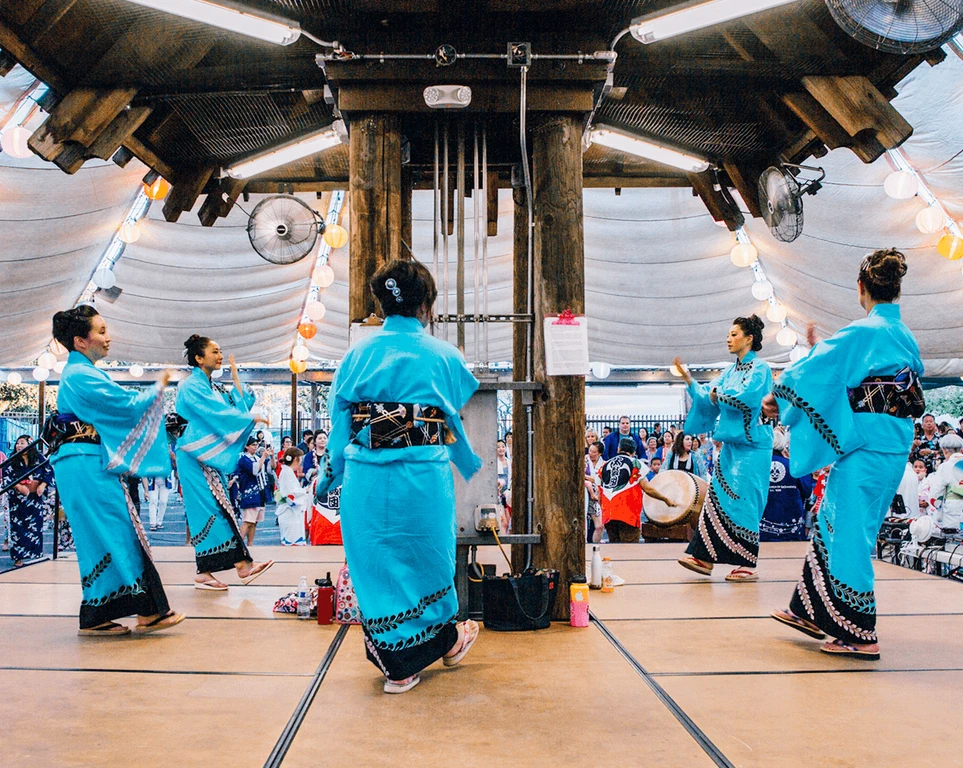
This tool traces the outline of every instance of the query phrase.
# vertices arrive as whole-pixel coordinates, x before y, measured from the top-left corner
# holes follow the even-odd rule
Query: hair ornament
[[[394,295],[396,302],[401,303],[403,302],[403,299],[400,288],[398,287],[397,283],[394,278],[388,278],[385,283],[385,287]]]

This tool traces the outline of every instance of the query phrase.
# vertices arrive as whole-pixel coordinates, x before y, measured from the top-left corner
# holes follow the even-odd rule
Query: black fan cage
[[[963,29],[963,0],[825,0],[830,12],[840,27],[860,43],[881,51],[906,55],[924,53],[944,44]]]
[[[790,243],[802,236],[804,222],[804,210],[800,185],[792,175],[784,170],[772,167],[762,174],[758,182],[760,206],[763,212],[763,216],[773,236],[779,241]]]
[[[286,195],[276,195],[263,199],[254,209],[249,218],[247,231],[252,247],[264,259],[274,264],[283,265],[296,263],[308,255],[314,247],[320,234],[324,232],[324,221],[308,205],[298,198]]]

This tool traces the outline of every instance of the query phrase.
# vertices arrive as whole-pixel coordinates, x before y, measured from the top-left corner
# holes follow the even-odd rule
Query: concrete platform
[[[344,562],[342,548],[255,548],[255,556],[278,561],[264,577],[247,588],[227,572],[228,593],[194,591],[191,550],[183,547],[156,547],[153,552],[173,606],[190,618],[171,632],[143,637],[92,639],[76,637],[80,591],[76,561],[70,557],[0,574],[0,683],[8,693],[0,699],[3,766],[366,766],[739,766],[767,768],[832,765],[843,768],[960,764],[959,750],[952,738],[937,737],[918,724],[939,723],[939,735],[963,728],[963,715],[952,703],[963,678],[963,585],[876,562],[882,660],[876,663],[828,657],[811,641],[766,617],[789,600],[806,548],[805,544],[764,544],[759,583],[727,584],[724,567],[707,580],[676,565],[684,544],[605,545],[604,551],[628,583],[611,594],[591,593],[596,624],[580,631],[561,624],[539,633],[484,633],[462,666],[449,670],[438,663],[424,673],[421,686],[402,696],[384,696],[378,671],[365,660],[360,628],[324,627],[271,613],[275,599],[294,589],[301,574],[312,580]],[[482,549],[479,559],[497,563],[501,553]]]

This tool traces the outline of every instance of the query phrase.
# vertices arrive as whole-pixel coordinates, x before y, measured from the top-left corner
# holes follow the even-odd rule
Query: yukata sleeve
[[[754,364],[746,382],[732,387],[733,378],[729,378],[729,385],[720,386],[716,393],[721,413],[729,424],[742,424],[742,435],[728,437],[728,442],[746,445],[754,443],[753,428],[758,421],[762,401],[772,390],[772,376],[769,367],[763,364]]]
[[[241,411],[250,412],[255,404],[256,396],[249,386],[244,385],[240,391],[236,387],[232,387],[227,394],[228,401],[233,407]]]
[[[865,441],[856,429],[854,417],[848,398],[847,383],[857,371],[866,369],[865,359],[869,345],[860,342],[862,335],[858,327],[846,326],[829,339],[817,343],[806,357],[784,370],[773,388],[773,393],[779,402],[782,422],[791,430],[790,466],[792,474],[798,477],[829,465],[863,445]]]
[[[170,474],[171,466],[164,420],[163,390],[157,385],[138,390],[123,387],[97,372],[84,375],[83,379],[71,387],[71,399],[80,419],[93,425],[100,436],[106,455],[105,470],[113,474],[131,473],[143,477],[162,477]]]
[[[250,392],[237,394],[236,405],[230,394],[225,398],[213,390],[206,389],[204,384],[196,385],[193,380],[189,380],[180,393],[184,410],[189,413],[190,435],[201,435],[178,447],[202,464],[226,474],[234,470],[240,453],[255,424],[250,408],[253,404],[253,396]]]
[[[720,413],[720,407],[712,403],[710,399],[711,387],[718,385],[718,378],[708,385],[700,384],[694,381],[687,385],[687,389],[692,401],[692,406],[687,416],[684,427],[684,431],[691,434],[709,433],[713,431]]]
[[[479,382],[469,369],[460,353],[456,353],[449,361],[449,391],[446,398],[452,409],[446,415],[447,426],[455,438],[455,442],[448,446],[450,459],[464,479],[468,480],[480,470],[483,464],[482,460],[474,451],[468,439],[459,413],[479,387]]]
[[[315,487],[315,499],[320,502],[324,502],[328,494],[342,484],[345,464],[344,453],[351,440],[351,403],[344,395],[346,381],[348,377],[346,370],[350,364],[347,355],[336,372],[330,392],[329,401],[329,413],[331,421],[331,428],[328,438],[327,451],[319,458],[317,481]]]

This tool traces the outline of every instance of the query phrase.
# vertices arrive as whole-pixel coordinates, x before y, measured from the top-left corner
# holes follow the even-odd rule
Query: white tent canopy
[[[725,358],[724,338],[733,317],[766,310],[751,294],[752,273],[731,264],[732,233],[715,225],[701,201],[686,189],[625,189],[619,197],[610,190],[585,190],[586,312],[589,319],[591,359],[624,366],[667,366],[677,353],[690,363],[713,363]],[[287,361],[310,282],[312,258],[290,266],[269,265],[252,250],[245,231],[246,215],[239,207],[212,228],[201,228],[193,211],[174,224],[164,221],[158,203],[140,225],[141,239],[128,246],[114,268],[122,295],[113,303],[97,299],[114,339],[112,357],[133,363],[182,363],[183,341],[193,332],[208,334],[242,362],[273,364]],[[963,276],[960,262],[945,261],[935,251],[937,236],[919,234],[913,221],[924,204],[919,198],[897,202],[884,195],[883,182],[892,169],[885,158],[868,167],[846,150],[835,151],[818,163],[827,170],[826,185],[816,197],[806,197],[806,229],[792,245],[776,242],[759,219],[746,224],[778,299],[788,306],[790,323],[801,333],[812,320],[824,336],[861,315],[854,288],[858,263],[868,250],[893,245],[905,251],[911,264],[903,295],[904,318],[917,334],[930,376],[963,375]],[[77,301],[137,192],[146,169],[135,160],[123,170],[110,163],[89,163],[72,177],[35,157],[20,161],[0,153],[0,323],[5,333],[0,366],[29,366],[49,342],[51,314]],[[955,219],[963,214],[963,62],[952,56],[934,69],[924,65],[902,82],[894,105],[916,129],[901,150]],[[339,359],[347,348],[348,256],[346,247],[331,255],[337,281],[320,295],[328,311],[309,347],[313,359]],[[489,241],[488,309],[492,313],[512,312],[512,204],[508,191],[499,200],[499,235]],[[432,264],[432,194],[415,192],[413,250],[425,263]],[[511,355],[511,325],[493,323],[489,335],[488,361],[508,361]],[[0,82],[0,115],[4,113],[33,78],[19,67]],[[775,362],[786,361],[788,350],[775,343],[775,324],[769,324],[764,355]],[[473,312],[474,275],[469,263],[467,310]],[[467,355],[475,358],[474,339],[469,325]],[[449,271],[454,275],[455,247],[452,239]],[[473,225],[469,220],[467,243],[471,251]]]

